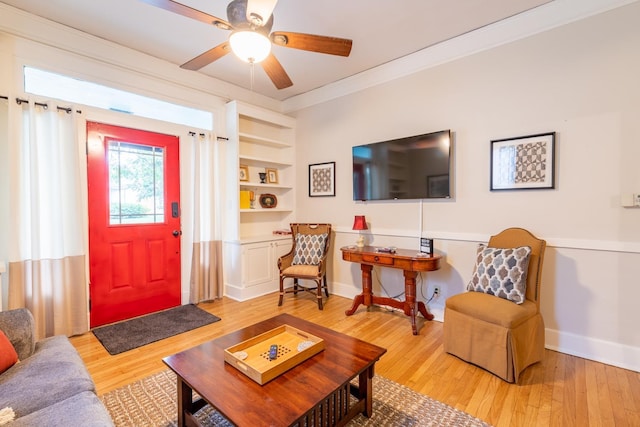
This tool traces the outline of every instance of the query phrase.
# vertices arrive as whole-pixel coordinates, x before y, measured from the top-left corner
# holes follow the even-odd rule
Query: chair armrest
[[[280,257],[277,264],[280,271],[282,271],[287,268],[291,266],[294,256],[293,248],[290,252]]]
[[[19,359],[23,360],[32,355],[35,349],[35,321],[30,311],[25,308],[20,308],[7,311],[0,312],[0,328],[8,338],[14,347],[18,355]]]

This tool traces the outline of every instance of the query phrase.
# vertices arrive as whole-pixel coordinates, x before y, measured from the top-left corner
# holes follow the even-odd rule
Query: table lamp
[[[353,230],[358,230],[360,235],[356,243],[358,247],[363,247],[364,245],[364,236],[359,232],[362,230],[366,230],[368,229],[366,221],[364,215],[356,215],[354,219]]]

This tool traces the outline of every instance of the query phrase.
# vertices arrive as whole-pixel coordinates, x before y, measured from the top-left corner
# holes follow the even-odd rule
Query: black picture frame
[[[536,134],[495,140],[491,140],[490,167],[490,191],[549,189],[555,189],[555,132]]]
[[[331,197],[335,196],[335,162],[327,162],[323,163],[309,164],[309,197]]]

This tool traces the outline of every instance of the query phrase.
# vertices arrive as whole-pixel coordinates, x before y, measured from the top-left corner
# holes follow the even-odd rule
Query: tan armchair
[[[540,310],[540,284],[546,241],[537,238],[528,231],[521,228],[509,228],[494,236],[488,241],[488,248],[514,248],[526,246],[531,248],[526,279],[526,287],[522,303],[518,304],[505,298],[504,291],[500,297],[482,292],[470,291],[446,299],[443,330],[444,350],[466,361],[486,369],[508,382],[518,382],[519,375],[527,367],[542,360],[544,355],[545,333],[544,323]],[[486,253],[478,249],[479,260]],[[478,276],[474,270],[474,278]]]
[[[327,298],[329,296],[326,278],[326,260],[330,243],[331,233],[331,224],[313,224],[293,223],[291,226],[293,243],[291,251],[278,259],[278,264],[280,281],[279,306],[282,305],[285,293],[297,294],[300,290],[315,293],[317,297],[318,309],[323,310],[322,289],[324,289]],[[312,280],[317,284],[312,288],[299,285],[299,279]],[[293,278],[293,287],[285,289],[283,281],[288,278]]]

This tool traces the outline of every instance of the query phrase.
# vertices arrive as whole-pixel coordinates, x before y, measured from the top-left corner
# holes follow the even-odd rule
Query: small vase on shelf
[[[260,179],[260,183],[264,184],[265,182],[266,184],[266,172],[260,172],[259,175]]]

